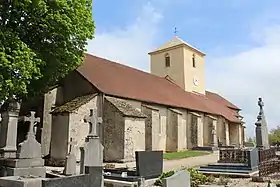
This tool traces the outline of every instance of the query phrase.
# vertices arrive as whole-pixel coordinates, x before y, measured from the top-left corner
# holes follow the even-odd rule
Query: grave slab
[[[39,167],[44,165],[44,159],[40,158],[36,158],[32,159],[7,159],[3,160],[2,164],[5,166],[10,167],[16,168],[25,167],[34,167],[39,166]]]
[[[46,169],[43,165],[43,167],[36,167],[19,168],[5,167],[5,169],[7,176],[27,176],[29,175],[41,177],[45,177],[46,173]]]
[[[13,176],[11,177],[4,177],[0,178],[0,186],[7,187],[41,187],[42,185],[42,179],[40,178],[35,178],[19,177]]]

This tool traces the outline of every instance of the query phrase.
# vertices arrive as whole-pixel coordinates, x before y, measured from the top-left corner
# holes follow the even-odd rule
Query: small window
[[[196,67],[195,56],[195,54],[193,54],[192,58],[192,62],[194,69]]]
[[[165,57],[165,65],[166,67],[170,67],[170,58],[169,54],[166,54]]]

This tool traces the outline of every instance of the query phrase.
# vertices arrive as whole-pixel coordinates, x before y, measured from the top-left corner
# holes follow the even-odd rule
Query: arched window
[[[194,69],[196,67],[195,56],[195,54],[193,54],[192,57],[192,62]]]
[[[165,55],[165,65],[166,67],[170,67],[170,57],[168,53],[166,54]]]

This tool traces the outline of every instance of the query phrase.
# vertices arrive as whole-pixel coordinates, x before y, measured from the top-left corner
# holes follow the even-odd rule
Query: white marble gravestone
[[[162,182],[163,182],[163,187],[191,187],[191,182],[190,173],[186,170],[181,170],[183,171],[179,171],[175,173],[175,174],[170,177],[166,178],[164,178]]]

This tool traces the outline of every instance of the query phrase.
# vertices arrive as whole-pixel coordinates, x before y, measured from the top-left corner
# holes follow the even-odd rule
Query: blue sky
[[[248,135],[254,135],[254,123],[258,112],[257,97],[263,97],[268,124],[270,129],[280,125],[280,105],[275,104],[279,101],[280,89],[275,84],[280,77],[280,37],[280,0],[274,0],[267,1],[245,0],[152,0],[148,1],[144,0],[94,0],[93,5],[93,15],[96,26],[95,39],[89,42],[88,52],[117,61],[122,63],[149,72],[149,59],[148,52],[161,45],[173,37],[174,26],[177,26],[179,37],[207,54],[205,61],[206,67],[206,83],[208,89],[219,93],[241,107],[246,122]]]

